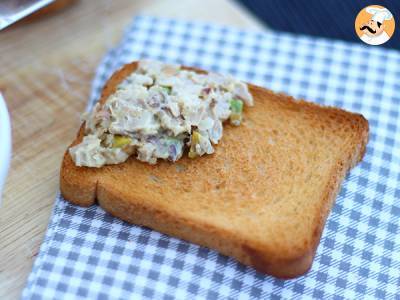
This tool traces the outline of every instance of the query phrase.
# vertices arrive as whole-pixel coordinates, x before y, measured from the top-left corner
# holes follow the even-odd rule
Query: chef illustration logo
[[[361,10],[357,16],[355,22],[355,29],[357,34],[361,40],[367,44],[372,45],[380,45],[386,42],[390,39],[394,32],[395,28],[395,21],[393,16],[391,12],[386,8],[382,6],[376,5],[370,5]]]

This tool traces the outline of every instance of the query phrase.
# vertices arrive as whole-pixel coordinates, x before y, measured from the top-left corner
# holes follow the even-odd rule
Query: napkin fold
[[[392,299],[399,296],[400,276],[400,241],[399,236],[400,217],[400,166],[400,53],[393,50],[278,32],[265,33],[244,31],[219,25],[157,18],[149,16],[137,16],[127,29],[120,44],[106,54],[96,73],[88,108],[99,98],[100,89],[109,76],[124,63],[143,58],[148,58],[198,67],[222,73],[229,73],[243,80],[323,104],[332,105],[363,114],[370,121],[370,140],[365,158],[347,177],[326,224],[313,266],[309,273],[298,279],[283,281],[262,274],[212,250],[170,237],[143,227],[131,225],[109,215],[96,205],[88,208],[82,208],[68,203],[58,194],[44,241],[22,295],[22,299],[67,299],[72,298],[109,299],[147,298],[164,299],[225,298],[234,299],[275,298],[298,299],[310,297],[336,299]]]

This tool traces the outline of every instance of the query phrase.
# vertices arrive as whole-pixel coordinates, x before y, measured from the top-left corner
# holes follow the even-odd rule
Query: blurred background
[[[398,27],[394,34],[390,40],[380,47],[400,49],[400,32],[396,32],[400,30],[400,0],[382,0],[378,1],[358,0],[306,0],[302,1],[288,0],[237,0],[253,14],[272,29],[302,34],[345,40],[360,43],[359,39],[355,33],[354,28],[354,21],[360,10],[369,5],[378,5],[383,6],[390,10],[394,17]]]
[[[302,0],[298,1],[290,0],[233,0],[229,2],[234,2],[248,12],[253,17],[259,20],[261,24],[265,25],[274,30],[286,31],[298,34],[317,36],[356,42],[360,42],[354,31],[354,21],[359,11],[369,5],[380,5],[385,7],[390,10],[396,20],[400,12],[400,0],[383,0],[372,2],[368,0],[351,0],[347,1],[343,0]],[[0,0],[0,29],[1,29],[2,18],[12,13],[14,8],[18,6],[28,6],[35,2],[41,2],[44,7],[41,11],[30,15],[24,21],[29,20],[61,10],[77,1],[75,0]],[[394,36],[386,43],[381,47],[400,49],[400,34],[395,31]],[[202,7],[207,8],[209,0],[202,3]],[[147,2],[150,4],[161,1],[152,0]],[[196,1],[186,0],[181,2],[192,3]],[[207,13],[215,14],[211,10]],[[220,2],[224,0],[216,0],[216,2]],[[144,1],[134,1],[139,3]]]

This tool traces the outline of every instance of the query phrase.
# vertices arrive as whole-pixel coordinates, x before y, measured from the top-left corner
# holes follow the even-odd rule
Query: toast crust
[[[262,272],[280,278],[292,278],[302,275],[310,269],[326,219],[337,195],[345,174],[361,160],[365,153],[368,140],[368,122],[363,116],[332,107],[324,107],[249,84],[249,89],[256,101],[255,108],[245,108],[245,123],[236,128],[224,124],[224,135],[214,154],[192,160],[184,157],[176,163],[161,161],[154,166],[140,162],[132,157],[122,164],[98,168],[76,167],[67,150],[62,161],[60,180],[61,193],[65,199],[76,205],[89,206],[96,202],[109,213],[130,223],[146,226],[161,232],[214,249]],[[321,187],[308,198],[309,189],[296,195],[286,190],[283,183],[289,180],[279,168],[283,165],[295,168],[294,175],[307,166],[296,161],[296,157],[305,158],[299,150],[287,150],[288,146],[276,145],[277,149],[272,146],[261,145],[255,134],[265,134],[264,119],[269,116],[267,109],[276,114],[277,123],[267,119],[271,136],[281,129],[277,124],[282,123],[281,114],[285,117],[303,114],[299,124],[307,123],[310,128],[319,128],[318,137],[333,129],[339,132],[328,136],[342,148],[332,150],[336,155],[325,154],[332,160],[328,163],[314,157],[314,169],[319,167],[318,159],[327,169],[323,172],[310,170],[321,177]],[[137,62],[132,62],[113,74],[102,91],[100,103],[104,103],[123,79],[137,68]],[[267,185],[266,196],[257,194],[253,202],[251,192],[259,189],[261,185]],[[284,200],[271,200],[273,194],[287,195],[291,202],[284,207]],[[254,225],[255,220],[260,222],[255,234],[246,229],[246,224]],[[84,133],[83,123],[77,137],[70,147],[80,142]],[[277,144],[285,138],[298,141],[295,134],[288,137],[274,137]],[[226,175],[225,165],[233,165],[235,174]],[[297,223],[306,224],[302,233],[294,232]],[[234,191],[242,196],[251,197],[245,203],[241,203]],[[290,161],[286,163],[284,151],[289,151]],[[237,144],[237,135],[244,141],[240,148]],[[296,133],[307,135],[307,126],[305,131],[300,128]],[[196,176],[202,177],[194,183],[189,179]],[[182,166],[186,171],[178,171],[176,165]],[[184,209],[193,205],[199,210]],[[299,197],[304,197],[304,207],[300,201]],[[260,157],[260,153],[266,153],[267,158]],[[205,72],[194,68],[186,68],[199,72]],[[313,158],[313,151],[309,150],[308,155]],[[239,186],[237,190],[232,189],[233,184]],[[132,179],[132,174],[137,175],[138,179]],[[252,149],[257,152],[251,158]],[[261,209],[262,215],[254,215]],[[178,190],[181,197],[176,199]],[[253,215],[248,220],[246,214]],[[293,185],[295,194],[298,189]],[[238,153],[242,148],[245,153]],[[230,225],[237,220],[238,224]],[[308,210],[302,210],[306,205]],[[231,218],[234,212],[236,217]],[[201,188],[196,190],[198,184]]]

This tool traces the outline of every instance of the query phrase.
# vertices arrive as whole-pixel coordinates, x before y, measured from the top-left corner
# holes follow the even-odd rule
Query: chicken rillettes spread
[[[85,133],[82,142],[70,148],[69,153],[77,166],[98,167],[109,164],[117,164],[126,161],[129,156],[136,155],[137,159],[154,165],[158,158],[174,161],[178,160],[183,154],[185,147],[189,148],[188,155],[191,158],[214,152],[213,145],[217,144],[222,137],[223,129],[222,123],[228,119],[232,125],[240,125],[242,118],[243,103],[253,106],[253,99],[246,84],[231,77],[213,73],[203,74],[183,69],[177,65],[172,65],[154,61],[140,61],[136,70],[117,86],[115,93],[110,96],[103,105],[97,103],[92,111],[84,115],[85,125]]]

